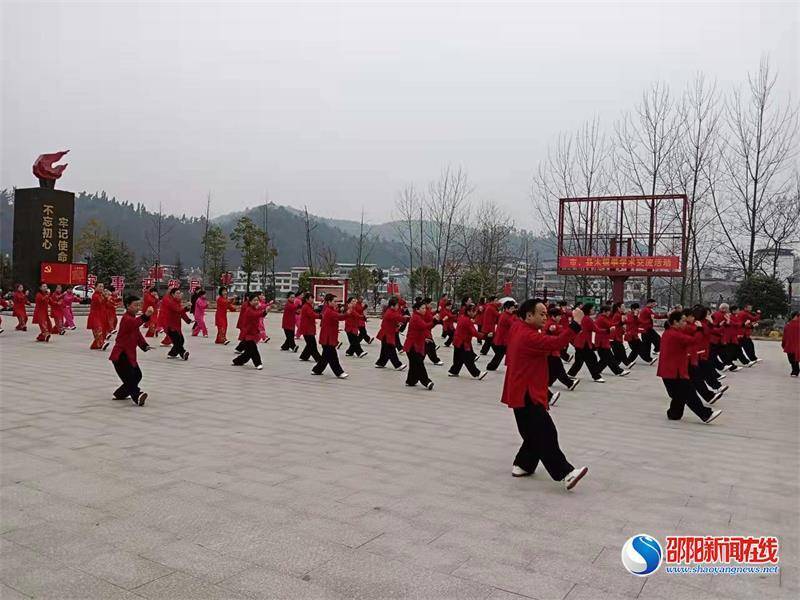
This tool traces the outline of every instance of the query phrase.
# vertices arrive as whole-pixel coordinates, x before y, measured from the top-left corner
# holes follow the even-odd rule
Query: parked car
[[[88,294],[86,293],[86,289],[84,285],[73,286],[73,291],[74,295],[78,297],[81,303],[85,303],[91,300],[92,296],[94,292],[94,287],[88,287]]]

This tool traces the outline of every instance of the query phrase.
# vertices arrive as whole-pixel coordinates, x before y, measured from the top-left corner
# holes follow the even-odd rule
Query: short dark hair
[[[332,293],[326,293],[324,297],[324,302],[329,302],[335,299],[337,297]]]
[[[422,299],[418,297],[414,302],[412,306],[412,310],[417,310],[422,307],[424,303]]]
[[[392,296],[388,299],[387,303],[387,307],[392,307],[397,305],[398,304],[398,300],[396,296]]]
[[[125,307],[127,307],[131,304],[141,299],[137,296],[132,294],[124,298],[123,302]]]
[[[224,291],[227,291],[227,287],[225,286],[221,286],[218,291],[218,295],[221,296]]]
[[[304,302],[308,300],[308,299],[312,297],[312,294],[309,292],[304,292],[302,297]]]
[[[586,315],[589,315],[594,308],[594,303],[590,302],[589,302],[582,304],[581,308]]]
[[[516,302],[512,300],[507,300],[503,305],[503,310],[507,310],[515,306]]]
[[[639,309],[640,307],[639,303],[633,302],[635,303],[631,303],[630,308],[631,309]]]
[[[552,317],[555,317],[560,315],[561,314],[561,310],[557,307],[553,306],[548,309],[548,315]]]
[[[168,290],[168,293],[171,295],[175,295],[173,294],[181,288],[178,287],[173,287]]]
[[[702,305],[696,305],[692,310],[693,315],[697,321],[701,321],[706,319],[708,313],[708,309]]]
[[[651,303],[655,303],[656,301],[656,300],[652,298],[648,298],[646,303],[648,304]]]
[[[668,315],[668,323],[671,324],[679,322],[684,315],[683,312],[679,311],[674,311]]]
[[[288,298],[295,295],[296,294],[292,291],[289,291],[286,295],[287,299]]]
[[[599,312],[602,313],[610,312],[612,307],[608,304],[603,303],[599,308]]]
[[[518,310],[518,314],[520,318],[524,320],[528,314],[534,314],[536,309],[537,304],[543,303],[541,299],[537,298],[532,298],[524,301],[520,306]]]

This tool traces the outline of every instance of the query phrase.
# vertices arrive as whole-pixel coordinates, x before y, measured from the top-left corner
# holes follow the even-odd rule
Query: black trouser
[[[480,353],[482,355],[487,355],[490,349],[493,349],[492,338],[488,336],[484,339]]]
[[[597,358],[594,352],[591,348],[576,348],[575,355],[575,359],[571,367],[568,372],[569,376],[574,378],[585,363],[593,379],[597,379],[601,378],[600,367],[598,363]]]
[[[710,390],[706,384],[704,374],[699,364],[696,366],[689,364],[689,372],[690,380],[699,396],[707,402],[716,394]]]
[[[406,385],[415,385],[419,382],[426,386],[430,381],[424,363],[424,355],[421,354],[410,348],[407,353],[409,361],[408,375],[406,381]]]
[[[360,344],[361,337],[360,334],[346,332],[347,337],[349,342],[349,346],[345,353],[348,356],[356,355],[357,356],[362,354],[363,350]]]
[[[570,358],[571,358],[566,347],[560,351],[560,358],[565,362],[569,362]]]
[[[436,343],[432,340],[425,340],[425,351],[426,355],[432,363],[436,364],[441,362],[441,360],[438,356],[436,350]]]
[[[361,325],[359,329],[359,341],[363,341],[369,344],[372,342],[373,338],[370,337],[368,333],[365,325]]]
[[[451,374],[458,375],[463,365],[473,377],[477,377],[482,372],[475,366],[475,356],[474,351],[456,347],[453,354],[453,363],[449,371]]]
[[[662,379],[664,385],[671,400],[670,406],[667,412],[668,419],[673,420],[679,420],[683,417],[684,406],[688,406],[701,420],[705,421],[712,415],[712,409],[703,405],[698,397],[692,384],[689,379]]]
[[[129,397],[137,401],[141,392],[138,386],[142,378],[142,373],[139,367],[131,365],[127,355],[123,352],[118,359],[112,362],[114,368],[122,383],[120,387],[115,390],[114,397],[120,399],[124,399]]]
[[[281,345],[280,349],[285,351],[289,350],[293,350],[296,348],[296,344],[294,336],[294,329],[283,329],[285,336],[285,342]]]
[[[750,337],[743,337],[741,343],[742,348],[746,354],[747,357],[752,361],[757,359],[753,341]]]
[[[623,342],[616,340],[611,342],[611,348],[613,355],[615,359],[618,364],[623,364],[628,367],[632,361],[628,359]]]
[[[258,366],[262,364],[260,354],[256,342],[249,340],[242,340],[243,348],[243,352],[235,357],[233,360],[233,364],[238,365],[243,365],[252,359],[254,365]]]
[[[712,363],[708,360],[700,360],[699,365],[701,373],[706,384],[713,389],[718,389],[722,387],[717,372]]]
[[[319,361],[321,356],[317,348],[316,339],[314,335],[304,335],[303,338],[305,342],[305,346],[299,357],[302,360],[306,361],[310,358],[312,358],[316,361]]]
[[[331,345],[322,345],[322,352],[317,364],[312,368],[313,373],[322,374],[328,365],[337,377],[344,372],[344,371],[340,364],[336,347]]]
[[[557,356],[547,356],[549,375],[548,386],[552,385],[557,380],[567,387],[571,387],[574,382],[574,379],[568,376],[564,368],[561,358]]]
[[[732,364],[734,360],[738,360],[744,365],[750,364],[750,361],[743,353],[741,346],[737,343],[729,343],[725,345],[725,349],[729,363]]]
[[[241,339],[243,340],[239,340],[237,345],[234,351],[240,353],[244,351],[245,347],[245,340]]]
[[[623,369],[619,365],[610,348],[599,348],[598,353],[600,357],[600,372],[607,366],[616,375],[623,373]]]
[[[514,460],[514,465],[529,473],[533,473],[540,460],[554,481],[562,481],[574,468],[567,460],[559,446],[556,427],[549,413],[544,406],[538,403],[533,403],[526,392],[525,401],[525,406],[521,408],[514,408],[514,414],[518,429],[523,442]]]
[[[641,339],[647,353],[649,356],[651,345],[653,352],[658,353],[660,350],[660,337],[658,333],[654,329],[650,329],[641,334]]]
[[[499,367],[502,362],[506,352],[508,346],[502,345],[493,345],[494,355],[492,359],[488,364],[486,368],[491,371],[495,370]]]
[[[396,338],[395,347],[396,351],[401,352],[403,351],[403,343],[402,343],[399,331],[396,334]]]
[[[714,369],[721,370],[725,365],[730,363],[727,359],[723,344],[717,343],[711,343],[709,349],[709,361]]]
[[[397,351],[394,345],[381,340],[381,349],[379,357],[375,364],[379,366],[385,366],[387,362],[391,362],[394,368],[398,368],[402,364],[397,355]]]
[[[184,347],[185,339],[181,332],[177,330],[167,329],[166,332],[172,342],[172,346],[168,354],[170,356],[179,356],[183,357],[185,355],[186,351]]]
[[[641,342],[639,338],[627,341],[631,351],[628,356],[628,363],[632,362],[637,356],[649,363],[652,361],[652,357],[647,346]]]
[[[444,345],[449,347],[452,343],[454,335],[454,329],[449,329],[451,330],[443,331],[442,337],[445,341],[444,340]]]
[[[800,375],[800,362],[798,362],[798,355],[794,353],[787,353],[787,358],[791,367],[791,374],[795,376]]]

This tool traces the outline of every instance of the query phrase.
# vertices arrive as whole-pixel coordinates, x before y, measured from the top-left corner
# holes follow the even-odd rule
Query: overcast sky
[[[528,192],[532,173],[554,136],[597,114],[608,125],[654,80],[666,81],[678,91],[699,69],[716,78],[723,90],[743,81],[766,52],[779,73],[782,92],[798,89],[798,3],[686,2],[460,4],[448,3],[330,3],[86,2],[44,3],[28,0],[2,3],[2,146],[0,187],[36,185],[30,169],[37,154],[70,148],[69,166],[58,187],[75,191],[105,190],[116,197],[177,213],[201,214],[210,189],[214,215],[261,203],[266,190],[273,202],[301,207],[325,216],[357,219],[363,205],[368,221],[389,220],[397,191],[410,181],[424,187],[448,163],[465,167],[476,189],[475,198],[493,199],[508,209],[522,228],[532,225]]]

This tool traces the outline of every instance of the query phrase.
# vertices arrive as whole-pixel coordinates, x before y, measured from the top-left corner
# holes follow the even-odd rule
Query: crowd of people
[[[556,428],[548,410],[559,401],[562,391],[553,388],[558,381],[568,392],[576,389],[584,368],[593,383],[604,384],[607,372],[624,379],[636,365],[655,366],[670,400],[667,419],[680,420],[686,406],[705,423],[711,423],[723,412],[714,406],[730,387],[722,382],[728,374],[760,363],[751,334],[761,315],[750,304],[739,307],[722,303],[714,312],[702,305],[672,307],[660,336],[652,298],[643,305],[616,303],[571,305],[530,299],[519,305],[512,299],[463,297],[457,306],[446,294],[437,301],[419,296],[410,303],[396,295],[387,300],[374,338],[368,332],[365,300],[354,296],[342,303],[332,294],[326,294],[319,305],[311,293],[289,294],[282,308],[283,352],[298,353],[299,361],[314,362],[311,374],[319,377],[329,368],[338,379],[348,378],[339,357],[341,327],[347,338],[346,358],[363,359],[370,353],[364,348],[376,342],[381,346],[374,368],[406,371],[405,386],[434,390],[428,367],[446,366],[438,354],[440,344],[454,349],[447,376],[460,378],[462,371],[478,382],[505,364],[502,402],[513,409],[522,444],[512,466],[513,477],[532,475],[540,460],[552,478],[572,489],[589,469],[570,465],[559,446]],[[110,358],[121,383],[112,396],[143,406],[148,395],[139,388],[142,378],[136,351],[152,349],[147,339],[163,335],[160,346],[168,346],[167,359],[190,360],[181,324],[192,324],[191,336],[209,337],[205,316],[209,305],[204,289],[195,291],[187,303],[180,288],[171,288],[161,297],[155,287],[144,291],[143,298],[128,295],[123,302],[118,291],[98,283],[92,296],[86,326],[92,333],[90,350],[105,351],[114,340]],[[264,320],[273,305],[262,293],[248,293],[239,307],[229,299],[227,287],[218,290],[215,313],[216,344],[228,346],[228,313],[238,311],[236,324],[239,334],[231,364],[239,368],[249,363],[259,370],[264,369],[258,345],[269,341]],[[77,298],[70,287],[42,285],[34,297],[32,320],[39,331],[36,342],[48,343],[52,335],[76,329],[72,307]],[[785,326],[782,347],[790,362],[790,376],[800,376],[800,315],[793,313]],[[10,297],[17,331],[27,331],[29,294],[19,285]],[[477,363],[486,356],[487,363],[482,369]],[[118,319],[118,308],[124,303],[123,315]],[[438,342],[433,330],[440,327]],[[0,293],[4,308],[9,304]]]

